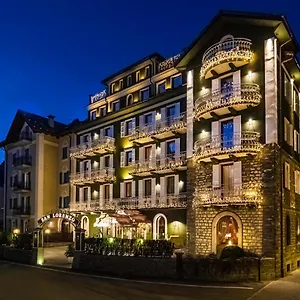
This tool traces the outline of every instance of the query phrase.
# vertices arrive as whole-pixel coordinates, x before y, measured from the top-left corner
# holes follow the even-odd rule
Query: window
[[[104,159],[104,166],[105,168],[109,168],[110,164],[110,156],[105,156]]]
[[[296,194],[300,194],[300,172],[297,170],[294,171],[295,187],[295,192]]]
[[[290,164],[286,162],[284,164],[284,186],[286,189],[290,189]]]
[[[127,120],[125,123],[125,136],[127,136],[131,134],[132,132],[133,125],[132,120]]]
[[[170,176],[168,177],[167,178],[167,194],[174,194],[175,192],[175,178],[174,176]]]
[[[172,88],[174,88],[178,87],[182,85],[182,76],[181,74],[175,77],[172,77]]]
[[[69,172],[64,172],[66,173],[60,172],[60,184],[65,184],[69,182]]]
[[[119,82],[119,90],[122,90],[123,89],[123,85],[124,85],[123,79],[122,78]]]
[[[69,181],[69,172],[65,172],[64,175],[64,182],[62,183],[68,183]]]
[[[125,154],[125,165],[128,166],[132,163],[132,159],[133,155],[132,156],[132,151],[126,151]]]
[[[133,104],[133,96],[134,95],[131,94],[127,95],[126,100],[126,106],[129,106]]]
[[[26,159],[29,159],[30,155],[30,151],[28,147],[27,149],[25,149],[24,155]]]
[[[88,188],[85,188],[83,189],[84,193],[84,199],[82,200],[87,201],[89,200],[88,197]]]
[[[152,150],[152,146],[147,146],[149,147],[145,147],[144,150],[144,159],[146,162],[150,161],[151,157]]]
[[[153,124],[152,123],[152,113],[148,114],[147,113],[144,117],[144,120],[145,126]]]
[[[83,138],[83,143],[88,143],[89,141],[89,135],[84,135]]]
[[[156,240],[161,240],[166,239],[168,238],[167,227],[167,220],[166,216],[160,213],[155,216],[153,220],[153,230],[154,228],[153,234],[153,238]]]
[[[128,198],[128,197],[132,197],[132,182],[125,182],[125,197]]]
[[[115,83],[112,83],[111,88],[111,92],[113,95],[114,91],[115,93],[116,87]]]
[[[286,244],[287,246],[291,245],[291,229],[290,218],[288,214],[286,217]]]
[[[69,208],[69,196],[67,196],[63,198],[63,208]]]
[[[104,185],[104,198],[105,200],[109,200],[110,196],[110,186],[108,185]]]
[[[110,126],[104,129],[104,135],[107,137],[113,137],[112,130],[112,126]]]
[[[100,110],[100,117],[104,117],[106,114],[106,107],[101,107]]]
[[[171,156],[175,155],[175,141],[169,141],[171,142],[167,142],[167,156]]]
[[[296,224],[296,243],[299,244],[300,242],[300,221],[298,217]]]
[[[13,201],[13,209],[17,209],[18,207],[18,198],[14,198]]]
[[[222,145],[220,146],[224,149],[231,148],[233,147],[233,142],[234,126],[232,118],[231,120],[229,120],[221,122],[221,139]]]
[[[116,101],[112,103],[112,111],[118,111],[120,108],[120,102],[118,101]]]
[[[170,106],[169,105],[166,109],[167,122],[174,122],[174,118],[176,115],[176,106],[174,105]]]
[[[294,88],[294,97],[293,95],[294,103],[294,110],[298,115],[299,113],[299,94]]]
[[[144,101],[149,99],[150,95],[150,92],[148,87],[147,89],[141,90],[141,101]]]
[[[150,66],[147,66],[145,69],[145,78],[151,77],[150,76]]]
[[[17,156],[15,152],[12,156],[12,160],[13,164],[15,164],[17,159]]]
[[[234,179],[233,164],[228,164],[226,165],[221,165],[221,186],[222,196],[225,197],[230,197],[232,194],[233,189],[234,191]]]
[[[130,74],[127,78],[127,87],[131,86],[132,84],[132,77]]]
[[[95,110],[91,111],[90,118],[91,120],[95,120],[97,116],[97,112],[98,111]]]
[[[151,195],[151,179],[146,179],[148,180],[144,180],[144,192],[146,197],[152,196]]]
[[[165,81],[160,83],[157,85],[157,90],[158,94],[164,93],[166,90],[166,85]]]
[[[62,150],[62,159],[67,159],[68,157],[68,147],[63,147]]]
[[[137,71],[136,74],[136,82],[138,83],[140,80],[140,71]]]

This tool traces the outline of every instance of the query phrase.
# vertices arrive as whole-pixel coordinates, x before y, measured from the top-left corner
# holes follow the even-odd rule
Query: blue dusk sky
[[[300,40],[300,24],[299,20],[300,2],[294,1],[293,5],[285,1],[254,0],[250,1],[233,0],[228,1],[170,0],[117,0],[113,1],[89,0],[0,0],[0,90],[1,96],[0,141],[5,138],[17,109],[21,109],[45,116],[51,114],[56,116],[56,120],[67,123],[76,118],[83,119],[88,115],[86,109],[89,95],[103,90],[100,81],[107,76],[153,52],[158,52],[164,56],[169,57],[179,53],[190,44],[220,9],[285,14],[296,36]],[[1,150],[0,159],[4,156]]]

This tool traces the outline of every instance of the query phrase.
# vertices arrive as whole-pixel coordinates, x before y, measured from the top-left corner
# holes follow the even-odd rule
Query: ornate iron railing
[[[246,189],[241,185],[237,186],[230,188],[222,186],[220,187],[209,187],[202,189],[196,190],[194,194],[194,205],[199,206],[211,206],[215,205],[217,206],[240,205],[256,205],[260,204],[262,199],[259,192],[254,189]]]
[[[194,148],[195,150],[195,155],[199,158],[204,158],[215,155],[220,154],[235,152],[258,152],[261,147],[259,140],[260,135],[256,132],[238,132],[240,133],[235,133],[231,136],[227,135],[217,135],[201,139],[195,142]]]
[[[210,92],[200,96],[195,102],[195,114],[196,118],[200,119],[203,114],[210,112],[223,107],[228,107],[240,104],[248,104],[254,106],[260,104],[262,98],[259,85],[252,83],[246,83],[248,84],[234,85],[218,90]]]
[[[76,174],[71,174],[70,182],[74,185],[78,185],[88,183],[107,182],[111,182],[115,181],[115,169],[113,168],[103,168],[101,169],[93,169],[90,171],[79,172]]]
[[[83,143],[73,147],[71,147],[70,152],[70,157],[83,156],[88,154],[92,152],[96,152],[98,151],[105,150],[109,152],[114,152],[115,150],[115,139],[111,137],[106,136],[106,137],[94,140],[91,142]]]
[[[209,70],[216,66],[225,62],[236,61],[246,61],[250,62],[253,56],[253,52],[251,51],[251,47],[252,43],[251,40],[244,38],[235,38],[228,40],[219,42],[213,45],[205,51],[202,60],[202,65],[200,73],[201,77],[204,77]]]

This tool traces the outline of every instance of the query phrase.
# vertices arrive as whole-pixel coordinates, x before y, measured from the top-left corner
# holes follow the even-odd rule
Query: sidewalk
[[[286,277],[273,282],[268,285],[246,300],[275,300],[273,299],[280,300],[300,300],[300,269],[292,273]]]

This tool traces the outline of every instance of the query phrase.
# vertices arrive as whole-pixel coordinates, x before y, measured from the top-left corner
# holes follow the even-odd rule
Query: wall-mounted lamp
[[[253,79],[253,75],[252,71],[249,71],[248,73],[248,77],[251,81]]]
[[[253,120],[251,117],[248,122],[249,128],[252,129],[253,129]]]

